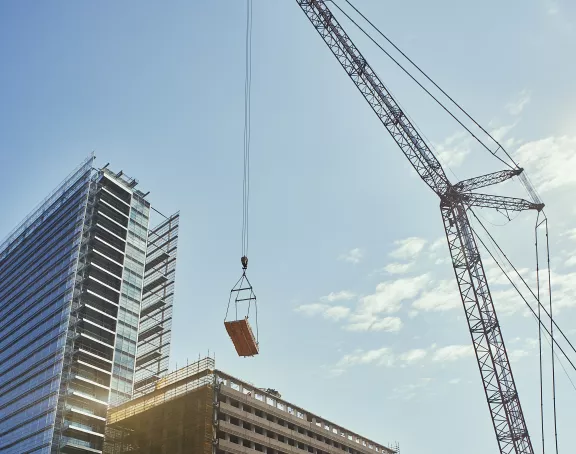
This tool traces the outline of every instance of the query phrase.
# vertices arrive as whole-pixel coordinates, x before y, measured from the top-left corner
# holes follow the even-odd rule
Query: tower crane
[[[395,141],[420,177],[440,198],[440,210],[456,279],[460,293],[496,437],[501,454],[534,454],[508,356],[477,243],[468,216],[468,210],[472,207],[492,208],[507,212],[529,210],[541,211],[545,206],[538,201],[532,202],[523,199],[484,194],[471,191],[502,182],[522,174],[523,169],[517,166],[501,171],[461,181],[455,184],[451,183],[435,155],[332,13],[325,0],[295,0]]]

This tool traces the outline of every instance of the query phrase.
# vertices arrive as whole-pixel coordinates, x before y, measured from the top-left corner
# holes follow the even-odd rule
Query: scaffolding
[[[214,359],[205,358],[167,375],[155,383],[155,389],[147,394],[110,409],[108,414],[105,452],[111,454],[137,453],[142,454],[211,454],[213,443],[214,393]]]
[[[134,396],[141,396],[154,390],[156,382],[167,373],[171,339],[171,329],[176,269],[176,261],[179,221],[179,212],[167,218],[156,227],[150,230],[148,240],[143,289],[135,373],[134,380]]]

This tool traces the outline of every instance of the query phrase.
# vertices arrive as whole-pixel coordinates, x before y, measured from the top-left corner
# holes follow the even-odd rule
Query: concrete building
[[[91,155],[13,231],[0,246],[0,452],[5,454],[40,453],[102,453],[108,403],[118,404],[150,389],[167,369],[168,363],[178,221],[178,214],[162,219],[157,227],[149,228],[151,208],[145,194],[136,188],[138,182],[120,172],[116,173],[107,168],[95,169]]]
[[[111,409],[108,414],[108,424],[114,431],[114,437],[107,437],[105,452],[116,454],[130,453],[149,454],[250,454],[260,452],[270,454],[308,453],[321,454],[396,454],[396,450],[384,446],[282,399],[279,393],[271,389],[263,390],[216,369],[214,359],[204,358],[195,363],[171,373],[156,383],[156,388],[153,392],[136,398]]]

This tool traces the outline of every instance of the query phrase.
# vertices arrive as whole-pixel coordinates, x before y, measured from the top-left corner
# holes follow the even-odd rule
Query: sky
[[[260,356],[238,359],[223,326],[229,291],[241,274],[242,175],[245,1],[232,0],[152,2],[148,1],[52,2],[0,2],[0,208],[0,237],[8,232],[90,152],[95,151],[97,162],[137,178],[152,204],[163,213],[181,212],[171,368],[211,353],[221,369],[259,386],[278,389],[286,399],[385,445],[398,441],[403,453],[481,454],[498,451],[442,229],[437,198],[418,177],[293,0],[254,0],[249,276],[258,297]],[[576,185],[576,60],[572,57],[576,43],[576,5],[569,0],[399,1],[356,0],[355,4],[506,146],[524,168],[547,206],[555,312],[560,326],[576,341],[576,211],[572,198]],[[403,108],[423,132],[453,181],[500,169],[503,165],[483,150],[344,18],[341,22]],[[540,451],[537,326],[493,262],[484,260],[526,418],[536,451]],[[535,281],[534,236],[535,213],[522,213],[511,222],[496,212],[476,211],[531,286]],[[571,452],[570,431],[576,423],[575,372],[566,375],[557,362],[558,439],[561,452]],[[545,347],[546,448],[552,453],[550,356]],[[527,197],[518,180],[490,189],[494,194]]]

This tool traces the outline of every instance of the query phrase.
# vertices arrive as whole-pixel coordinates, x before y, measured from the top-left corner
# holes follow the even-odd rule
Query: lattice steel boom
[[[408,159],[421,178],[440,197],[440,207],[453,266],[468,324],[497,440],[501,454],[533,454],[533,449],[521,407],[509,360],[478,248],[466,211],[472,206],[493,208],[504,211],[541,210],[545,205],[521,199],[474,193],[469,191],[507,180],[522,173],[521,168],[497,172],[451,184],[438,160],[371,67],[336,19],[326,4],[326,0],[296,0],[299,5],[339,62]]]

